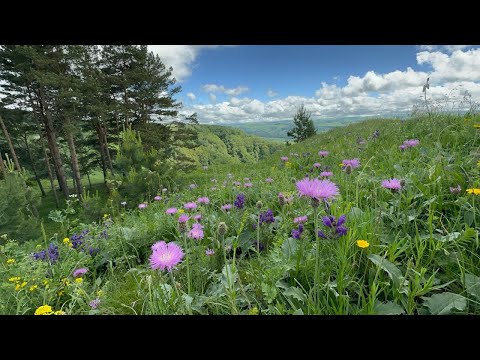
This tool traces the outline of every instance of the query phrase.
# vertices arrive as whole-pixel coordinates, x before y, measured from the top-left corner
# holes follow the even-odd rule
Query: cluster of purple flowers
[[[39,252],[33,253],[33,258],[36,260],[40,260],[44,261],[49,260],[49,262],[53,264],[57,262],[59,257],[58,246],[57,246],[52,243],[51,243],[48,248],[47,250],[42,250]]]
[[[270,209],[268,209],[268,210],[260,214],[260,220],[259,218],[260,224],[267,223],[274,223],[275,221],[274,214],[273,216],[273,211]]]
[[[293,229],[291,233],[293,238],[297,239],[301,239],[300,238],[304,230],[304,225],[300,223],[298,226],[298,229]]]
[[[70,240],[72,244],[72,248],[76,249],[80,248],[83,245],[84,241],[84,237],[90,232],[88,231],[90,230],[86,229],[79,234],[77,235],[75,232],[70,238]]]
[[[236,196],[236,200],[234,202],[234,206],[238,208],[238,209],[242,209],[244,207],[245,199],[245,195],[242,193],[241,193]]]
[[[330,234],[326,234],[322,231],[318,231],[318,237],[326,239],[333,238],[337,238],[343,236],[347,234],[348,230],[344,225],[346,221],[346,215],[342,215],[337,219],[333,216],[324,216],[322,221],[325,226],[330,229]]]
[[[356,168],[360,166],[360,160],[357,158],[353,158],[355,159],[347,159],[342,161],[343,166],[344,168],[349,165],[352,167],[350,168]]]
[[[417,139],[408,139],[410,140],[405,140],[402,145],[399,146],[400,150],[403,151],[408,148],[410,147],[414,147],[418,145],[419,145],[420,141]]]

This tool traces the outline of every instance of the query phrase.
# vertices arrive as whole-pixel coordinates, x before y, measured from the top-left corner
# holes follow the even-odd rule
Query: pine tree
[[[306,110],[303,103],[297,110],[294,116],[294,128],[287,132],[287,136],[294,138],[294,142],[300,142],[316,134],[315,126],[311,117],[311,113]]]

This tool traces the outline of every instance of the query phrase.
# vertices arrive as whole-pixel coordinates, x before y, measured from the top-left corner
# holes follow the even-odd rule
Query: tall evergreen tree
[[[297,110],[294,116],[294,128],[287,132],[287,136],[294,138],[294,142],[300,142],[316,134],[316,130],[312,119],[311,118],[311,113],[306,110],[303,103]]]

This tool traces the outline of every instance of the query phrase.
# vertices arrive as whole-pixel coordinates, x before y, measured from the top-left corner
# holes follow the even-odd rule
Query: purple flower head
[[[281,159],[281,161],[286,162],[288,161],[288,157],[284,156],[282,156]]]
[[[221,209],[225,211],[229,211],[232,207],[232,205],[230,204],[226,204],[222,206]]]
[[[181,261],[184,256],[184,254],[180,246],[179,246],[173,242],[168,243],[168,244],[163,241],[160,241],[152,246],[152,253],[150,257],[150,264],[152,269],[157,270],[166,270],[171,272],[173,267],[177,265]]]
[[[176,213],[177,213],[178,209],[177,211],[177,208],[169,208],[166,210],[166,214],[168,215],[172,215]]]
[[[245,199],[245,195],[242,193],[241,193],[236,196],[236,200],[234,202],[234,206],[238,208],[238,209],[242,209],[244,207]]]
[[[321,166],[321,164],[319,163],[315,163],[314,162],[313,167],[318,168],[322,167]]]
[[[138,205],[138,208],[141,209],[145,209],[147,206],[147,204],[143,203],[142,203]]]
[[[336,218],[333,216],[324,216],[322,219],[323,224],[327,227],[331,228],[336,226]]]
[[[327,151],[322,151],[322,150],[318,152],[318,155],[324,158],[325,157],[330,153]]]
[[[213,256],[215,253],[216,252],[212,249],[207,248],[205,252],[206,256]]]
[[[296,239],[300,239],[301,235],[301,232],[299,230],[295,229],[293,229],[291,233],[292,237]]]
[[[88,269],[86,268],[80,268],[78,269],[77,269],[72,273],[73,277],[78,278],[76,277],[80,277],[82,276],[88,272]]]
[[[178,219],[178,223],[185,223],[189,220],[189,216],[187,214],[184,214],[180,215]]]
[[[343,226],[337,226],[336,230],[336,234],[339,236],[343,236],[347,234],[348,230],[347,228],[342,225]]]
[[[407,146],[403,144],[399,146],[399,149],[402,151],[406,151],[404,150],[408,147]]]
[[[393,191],[399,191],[402,187],[400,180],[396,179],[397,178],[393,178],[391,179],[382,181],[382,187],[389,189]]]
[[[450,187],[450,192],[454,194],[458,194],[461,193],[461,189],[462,190],[460,186],[461,185],[457,185],[457,187]]]
[[[328,171],[323,171],[325,172],[321,172],[320,175],[320,176],[324,177],[328,177],[326,178],[333,176],[333,173]]]
[[[162,197],[158,195],[154,197],[154,200],[157,201],[161,201],[162,199]]]
[[[327,239],[327,237],[323,231],[318,231],[318,237],[325,239]]]
[[[100,251],[100,249],[91,247],[89,247],[88,251],[89,255],[93,257],[97,255]]]
[[[273,211],[270,209],[269,209],[265,212],[260,214],[260,224],[267,223],[271,223],[275,222],[275,217],[274,219]]]
[[[337,226],[342,226],[346,221],[346,215],[342,215],[338,218],[337,222]]]
[[[270,184],[271,182],[272,184],[273,180],[272,178],[267,178],[265,181],[265,182]]]
[[[336,184],[328,180],[322,180],[305,178],[295,183],[300,196],[304,196],[312,198],[318,200],[330,199],[335,196],[339,195],[339,190]]]
[[[89,302],[89,306],[93,309],[97,309],[97,307],[98,307],[100,303],[100,300],[97,296],[97,298]]]
[[[58,246],[57,246],[52,243],[51,243],[47,251],[48,256],[50,263],[54,264],[55,263],[56,263],[59,257]]]
[[[298,224],[302,224],[306,222],[308,219],[309,218],[305,215],[306,216],[302,216],[294,218],[294,223]]]
[[[241,186],[241,182],[238,181],[234,181],[233,184],[233,186],[239,186],[237,187]]]
[[[47,253],[46,255],[46,250],[41,250],[40,252],[36,252],[32,254],[33,258],[36,260],[42,260],[42,261],[46,259]]]
[[[194,220],[197,222],[201,222],[200,221],[202,217],[202,215],[200,214],[198,214],[194,216]]]
[[[201,197],[196,200],[200,203],[207,204],[209,204],[209,198],[207,197]]]
[[[403,144],[407,147],[414,147],[418,145],[419,145],[420,141],[417,139],[408,139],[410,140],[405,140]]]
[[[204,236],[203,227],[201,224],[196,222],[192,225],[192,229],[187,233],[188,237],[194,239],[198,240],[203,239]]]
[[[184,204],[184,208],[187,210],[191,210],[197,208],[197,204],[194,202],[188,202]]]
[[[360,160],[357,158],[356,158],[348,160],[348,159],[342,161],[344,167],[347,167],[345,166],[350,165],[352,168],[356,168],[360,166]]]
[[[250,188],[254,185],[252,183],[248,182],[249,183],[244,183],[244,187],[246,188]]]

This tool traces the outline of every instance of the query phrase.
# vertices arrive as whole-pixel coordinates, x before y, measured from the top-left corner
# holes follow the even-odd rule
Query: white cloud
[[[279,94],[278,93],[271,89],[268,89],[267,94],[268,97],[275,97]]]
[[[249,90],[249,88],[245,86],[238,86],[234,88],[225,88],[222,84],[221,86],[214,84],[206,84],[202,87],[205,92],[216,93],[223,93],[227,95],[233,96],[237,96]]]
[[[436,51],[446,51],[450,53],[455,51],[458,50],[463,50],[469,47],[471,47],[471,45],[419,45],[418,48],[419,50],[431,52]]]
[[[217,96],[215,94],[211,93],[210,92],[209,97],[211,102],[214,103],[216,102]]]
[[[189,99],[193,101],[194,99],[195,101],[196,97],[194,93],[190,92],[186,94]]]

